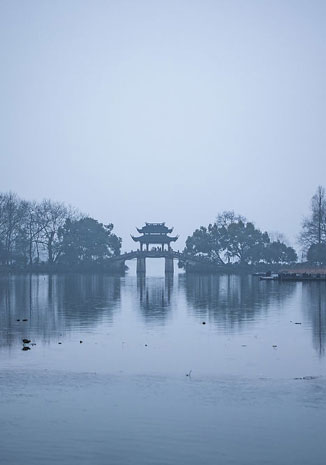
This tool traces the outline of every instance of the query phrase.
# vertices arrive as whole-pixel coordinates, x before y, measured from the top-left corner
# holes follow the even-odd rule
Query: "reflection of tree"
[[[324,283],[312,282],[302,283],[303,301],[303,309],[311,322],[314,346],[320,356],[324,356],[325,352],[326,334],[326,288]]]
[[[164,321],[170,309],[171,296],[173,285],[173,278],[167,275],[165,279],[159,278],[148,278],[140,276],[137,279],[137,285],[140,304],[140,307],[145,318],[147,319],[159,321]]]
[[[73,275],[65,277],[59,284],[61,300],[61,305],[64,310],[66,319],[68,324],[72,323],[75,327],[75,322],[83,326],[87,326],[91,323],[95,323],[105,312],[109,311],[111,316],[113,310],[120,299],[120,277],[111,277],[100,275]]]
[[[209,317],[219,325],[229,328],[239,325],[246,321],[253,321],[258,313],[264,311],[266,312],[272,303],[279,303],[290,296],[295,289],[296,283],[285,283],[271,282],[265,283],[261,282],[257,279],[247,275],[197,275],[186,275],[181,282],[185,289],[188,303],[200,318]]]
[[[103,316],[111,318],[117,303],[120,299],[120,278],[100,275],[50,275],[42,276],[29,276],[17,276],[7,279],[0,280],[0,319],[2,332],[0,342],[1,346],[8,346],[24,337],[35,339],[42,338],[45,342],[64,333],[72,327],[94,326]],[[28,322],[22,322],[26,317]]]

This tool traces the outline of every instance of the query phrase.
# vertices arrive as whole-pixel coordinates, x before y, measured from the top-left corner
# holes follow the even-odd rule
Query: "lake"
[[[175,274],[174,278],[155,275],[139,278],[132,273],[121,278],[99,275],[26,275],[0,278],[0,464],[24,464],[98,465],[159,464],[321,465],[326,464],[326,287],[325,283],[264,282],[252,276],[203,276]],[[22,338],[31,339],[30,350],[23,350]]]

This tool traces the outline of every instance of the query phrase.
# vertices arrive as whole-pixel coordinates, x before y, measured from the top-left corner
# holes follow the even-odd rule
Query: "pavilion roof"
[[[145,223],[145,225],[141,228],[136,228],[139,233],[142,234],[167,234],[172,232],[174,228],[169,228],[165,225],[164,221],[163,223]]]
[[[155,235],[148,234],[144,234],[146,235],[135,237],[137,236],[131,236],[134,241],[136,242],[152,244],[162,244],[171,242],[175,242],[178,238],[178,236],[168,236],[165,234],[153,234]]]

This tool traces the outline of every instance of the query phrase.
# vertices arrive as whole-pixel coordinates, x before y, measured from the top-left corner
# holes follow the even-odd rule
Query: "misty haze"
[[[324,433],[326,423],[326,161],[325,153],[326,3],[320,0],[227,0],[132,1],[94,0],[41,1],[1,0],[0,5],[1,104],[0,173],[0,464],[57,465],[200,465],[325,465],[326,456]]]

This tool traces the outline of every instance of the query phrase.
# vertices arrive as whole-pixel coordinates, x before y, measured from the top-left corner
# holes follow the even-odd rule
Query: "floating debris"
[[[242,347],[247,347],[247,345],[245,344],[243,344]]]
[[[303,323],[299,322],[295,322],[296,325],[301,325]]]
[[[36,346],[36,343],[31,343],[31,346]]]
[[[271,346],[274,348],[275,348],[279,347],[276,345]]]

